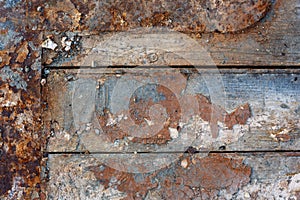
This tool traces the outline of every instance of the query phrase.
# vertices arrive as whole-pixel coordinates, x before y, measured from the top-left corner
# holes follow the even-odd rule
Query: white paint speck
[[[244,197],[246,198],[250,198],[251,197],[249,193],[247,192],[245,192]]]
[[[42,47],[45,48],[53,50],[55,50],[55,49],[58,45],[49,38],[42,43]]]
[[[295,175],[291,178],[291,181],[289,185],[289,191],[292,192],[299,192],[300,190],[300,173],[299,173]]]
[[[184,168],[187,168],[188,167],[188,163],[187,159],[183,159],[181,162],[181,166]]]
[[[178,130],[174,128],[170,128],[169,126],[169,131],[171,138],[175,139],[178,138]]]
[[[151,126],[155,124],[152,122],[152,121],[145,118],[144,119],[146,122],[148,126]]]

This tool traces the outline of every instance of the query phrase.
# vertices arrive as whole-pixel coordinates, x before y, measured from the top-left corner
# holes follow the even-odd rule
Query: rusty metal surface
[[[102,31],[113,31],[126,30],[137,27],[162,26],[169,27],[177,31],[192,32],[211,32],[215,31],[226,32],[232,32],[239,31],[253,25],[264,17],[271,5],[271,0],[239,1],[211,1],[207,0],[195,1],[132,1],[109,1],[111,0],[97,2],[91,1],[82,2],[69,0],[67,1],[46,1],[41,12],[43,17],[42,20],[47,20],[46,28],[54,30],[88,30],[89,32]]]
[[[40,86],[45,84],[44,74],[40,64],[51,64],[54,60],[59,61],[65,58],[73,59],[75,55],[79,55],[87,53],[81,51],[81,35],[99,34],[104,31],[111,32],[147,27],[165,27],[177,31],[194,34],[193,37],[202,38],[211,47],[224,50],[224,55],[218,51],[213,53],[220,64],[246,64],[261,63],[267,58],[271,60],[275,59],[275,64],[299,64],[299,38],[294,38],[300,30],[296,18],[300,13],[293,11],[295,0],[290,4],[284,1],[257,0],[253,1],[211,1],[205,0],[184,2],[178,1],[84,1],[68,0],[63,1],[9,0],[0,2],[0,158],[0,199],[46,199],[51,196],[49,187],[55,187],[54,183],[46,188],[46,165],[43,151],[47,148],[46,144],[52,131],[42,133],[41,111],[47,109],[47,103],[41,101],[41,90]],[[156,183],[149,183],[149,179],[144,180],[146,188],[141,188],[131,174],[118,172],[112,169],[106,168],[104,179],[96,169],[97,165],[91,166],[88,170],[98,182],[103,182],[104,187],[108,186],[108,179],[111,179],[110,174],[115,173],[117,181],[128,178],[125,182],[134,185],[133,189],[126,185],[116,185],[116,189],[129,194],[128,199],[144,197],[153,199],[151,195],[158,197],[173,198],[176,194],[191,198],[223,195],[218,189],[221,185],[232,194],[249,182],[251,164],[241,162],[238,158],[230,159],[221,156],[213,155],[212,157],[198,158],[193,161],[192,157],[183,158],[181,162],[171,169],[174,179],[169,180],[166,175],[168,170],[151,176],[160,179],[161,189],[152,194],[148,193]],[[285,190],[299,196],[299,192],[294,174],[288,174],[289,180],[282,180]],[[276,129],[269,133],[277,140],[288,143],[294,136],[281,134],[282,130]],[[246,41],[243,47],[244,51],[259,52],[260,58],[256,63],[256,54],[252,57],[245,53],[239,51],[241,43],[235,43],[237,38]],[[194,173],[198,173],[208,178],[199,183],[204,191],[196,187],[191,189],[195,184]],[[268,190],[263,184],[251,183],[244,187],[254,192],[261,195],[256,187]],[[218,184],[212,181],[214,170],[226,175]],[[68,166],[61,170],[78,169],[77,162],[72,160],[71,168]],[[215,163],[213,171],[206,171],[203,166]],[[50,129],[55,132],[58,128],[56,122],[52,122]],[[191,171],[186,171],[178,166],[189,166],[192,162]],[[46,57],[42,57],[42,47],[52,47],[45,50]],[[134,190],[141,190],[141,196],[137,197]],[[68,148],[72,149],[76,141],[71,141]],[[238,63],[233,59],[237,57],[234,52],[238,52]],[[230,52],[226,53],[231,44],[234,44]],[[291,172],[295,173],[299,172],[299,167]],[[278,187],[277,194],[281,187],[281,181]],[[274,18],[275,24],[269,25]],[[250,39],[246,33],[252,33]],[[227,177],[234,182],[229,183]],[[255,25],[259,26],[257,33]],[[64,180],[66,174],[61,174]],[[231,34],[224,35],[218,32]],[[233,172],[239,175],[234,177]],[[287,11],[294,14],[286,14]],[[300,160],[294,159],[294,163]]]
[[[9,199],[37,199],[41,189],[41,184],[40,175],[41,171],[42,149],[46,143],[41,131],[40,104],[40,73],[41,69],[40,62],[40,47],[39,32],[27,31],[23,24],[26,24],[26,2],[22,1],[15,0],[11,1],[1,1],[0,4],[0,68],[0,142],[0,196]]]

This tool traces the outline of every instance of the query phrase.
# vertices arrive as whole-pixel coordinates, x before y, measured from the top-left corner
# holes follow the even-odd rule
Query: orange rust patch
[[[280,141],[286,142],[291,140],[291,136],[287,134],[278,134],[277,136],[276,134],[276,139]]]
[[[48,21],[50,25],[49,29],[47,30],[61,30],[59,31],[68,30],[76,30],[81,27],[80,26],[81,13],[76,9],[73,3],[69,0],[65,1],[61,1],[49,2],[48,6],[44,8],[43,15],[42,19]]]
[[[163,95],[167,98],[164,100],[159,101],[159,104],[163,106],[165,108],[168,115],[168,119],[164,126],[165,127],[154,136],[149,138],[135,138],[134,137],[133,142],[141,142],[145,144],[150,143],[163,144],[170,140],[171,140],[169,129],[170,128],[177,128],[181,114],[180,104],[177,100],[175,95],[167,88],[163,86],[159,85],[158,87],[157,85],[157,92]],[[150,120],[147,112],[149,108],[155,104],[154,102],[150,100],[151,101],[146,102],[142,100],[138,102],[134,102],[134,98],[131,98],[130,103],[130,109],[131,117],[135,120],[136,124],[140,124],[144,122],[146,117]],[[135,113],[137,113],[137,117],[136,115]]]
[[[8,29],[3,29],[5,30],[0,30],[0,35],[6,35],[8,33]]]
[[[9,64],[11,59],[10,55],[9,57],[9,52],[7,51],[0,51],[1,62],[0,63],[0,67],[2,67]]]
[[[24,192],[23,195],[24,199],[30,199],[31,192],[35,190],[39,191],[41,182],[40,177],[40,163],[42,155],[41,150],[41,146],[45,145],[46,141],[41,135],[41,126],[39,104],[39,77],[38,72],[31,71],[23,77],[30,76],[32,78],[27,80],[27,91],[22,89],[18,90],[16,87],[12,87],[6,82],[0,81],[0,123],[1,121],[0,133],[0,195],[7,194],[8,190],[12,188],[15,179],[20,179],[19,186],[24,188]],[[11,199],[17,199],[17,193],[13,191]]]
[[[235,32],[246,28],[252,26],[265,16],[268,11],[271,4],[271,0],[257,0],[253,1],[243,0],[217,1],[208,0],[196,1],[135,1],[131,0],[127,1],[115,1],[96,4],[90,0],[81,3],[76,0],[69,0],[62,3],[59,1],[48,1],[43,11],[39,12],[35,9],[33,13],[45,24],[47,30],[58,30],[62,31],[71,30],[82,31],[86,30],[96,33],[100,31],[117,31],[137,28],[142,27],[148,27],[161,26],[173,28],[175,30],[185,32]],[[97,21],[96,19],[102,19]]]
[[[169,21],[170,13],[166,11],[167,12],[158,13],[158,12],[153,14],[151,17],[147,17],[141,20],[140,25],[143,27],[160,26],[167,26],[171,23]]]
[[[16,61],[20,63],[24,62],[27,57],[28,53],[29,53],[28,46],[28,42],[26,41],[25,40],[17,51],[16,53],[18,54],[18,55],[16,59]]]
[[[245,104],[237,108],[233,112],[228,114],[224,109],[219,106],[215,105],[210,102],[208,98],[198,93],[196,96],[199,106],[199,114],[202,119],[211,123],[212,129],[212,135],[216,138],[218,134],[218,129],[217,122],[223,122],[231,130],[235,124],[239,124],[244,125],[251,116],[251,113],[249,104]],[[146,138],[138,138],[134,137],[131,141],[133,142],[147,144],[164,144],[171,140],[169,128],[174,128],[180,131],[179,122],[181,115],[181,110],[180,105],[175,96],[171,91],[163,86],[158,85],[157,88],[157,92],[164,95],[166,98],[165,100],[161,100],[157,102],[165,108],[168,115],[168,119],[165,123],[163,129],[153,136]],[[145,120],[149,120],[149,108],[155,104],[151,99],[147,101],[143,100],[135,101],[135,97],[130,98],[130,117],[134,120],[136,124],[141,125],[142,123],[146,123]],[[111,115],[107,109],[104,115],[98,117],[101,126],[108,137],[111,141],[115,141],[117,139],[121,139],[127,136],[131,136],[119,129],[118,124],[111,126],[106,126],[108,120]]]
[[[100,124],[102,129],[110,141],[115,141],[117,139],[121,139],[125,137],[126,136],[128,136],[127,133],[123,132],[119,127],[115,126],[111,127],[112,126],[106,126],[107,123],[110,116],[110,114],[109,110],[105,110],[103,115],[98,116],[98,120]]]
[[[177,162],[167,168],[163,168],[150,174],[135,174],[118,171],[104,165],[92,167],[90,169],[96,177],[106,188],[111,187],[116,187],[118,190],[127,194],[126,199],[143,199],[147,193],[150,190],[157,194],[162,199],[186,199],[199,197],[204,198],[212,198],[217,196],[219,190],[226,189],[228,193],[234,194],[236,192],[250,181],[251,168],[243,164],[242,159],[232,159],[220,156],[221,155],[210,155],[209,157],[201,158],[196,158],[192,156],[183,157]],[[186,159],[189,163],[188,168],[183,168],[180,163],[181,159]]]
[[[165,108],[168,115],[168,120],[164,125],[163,129],[158,132],[158,133],[151,137],[145,138],[138,138],[136,137],[132,139],[132,142],[147,144],[164,144],[171,140],[169,128],[177,128],[181,114],[181,111],[179,103],[177,100],[175,95],[167,88],[163,86],[157,86],[157,92],[165,96],[167,99],[157,102]],[[145,118],[146,119],[150,120],[148,110],[149,112],[149,108],[155,104],[151,99],[147,101],[141,100],[135,103],[135,99],[133,96],[130,100],[130,107],[129,109],[131,117],[135,122],[136,124],[140,125],[145,122]],[[105,133],[107,134],[111,141],[118,139],[122,139],[124,136],[129,136],[116,126],[110,127],[106,126],[109,116],[109,112],[104,112],[107,113],[103,116],[99,116],[99,121]]]
[[[188,168],[184,168],[179,164],[175,165],[177,166],[171,180],[169,177],[164,177],[164,181],[161,181],[162,185],[160,190],[161,197],[168,199],[175,199],[179,196],[179,199],[183,199],[199,197],[205,198],[211,198],[217,195],[218,191],[221,189],[225,189],[232,194],[238,191],[239,188],[246,184],[250,181],[251,168],[243,164],[242,160],[238,160],[227,158],[217,155],[213,155],[203,158],[197,158],[187,157],[190,164]]]
[[[247,120],[251,117],[251,112],[250,107],[248,103],[236,108],[236,110],[229,114],[222,108],[219,106],[212,104],[211,103],[208,98],[198,93],[197,98],[199,104],[199,108],[200,116],[203,120],[208,121],[210,122],[213,128],[212,133],[213,137],[217,138],[217,129],[214,129],[214,127],[217,127],[217,122],[223,122],[230,129],[232,129],[235,124],[242,124],[240,125],[246,124]]]
[[[115,8],[111,8],[110,11],[110,12],[112,16],[111,26],[113,30],[123,30],[129,25],[127,21],[126,20],[126,12],[122,12],[119,10]]]
[[[142,176],[140,181],[136,181],[135,178],[136,174],[129,173],[116,170],[107,166],[101,165],[103,166],[92,167],[90,170],[94,173],[95,177],[99,180],[100,184],[103,184],[106,188],[111,187],[116,187],[119,191],[126,192],[127,196],[127,197],[123,198],[124,200],[139,199],[143,199],[149,190],[153,188],[157,187],[157,183],[152,183],[151,178],[151,177],[146,175],[140,174],[138,175]]]
[[[232,129],[234,124],[242,124],[240,125],[246,124],[247,120],[251,117],[251,112],[249,104],[248,103],[236,108],[236,110],[231,113],[226,115],[225,120],[225,124],[226,124],[228,128]]]

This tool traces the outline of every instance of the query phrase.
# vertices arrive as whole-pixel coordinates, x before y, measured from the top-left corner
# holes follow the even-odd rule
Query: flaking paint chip
[[[175,139],[178,138],[178,130],[174,128],[169,128],[169,130],[171,138]]]
[[[49,38],[45,40],[42,44],[42,48],[51,49],[51,50],[55,50],[55,49],[58,45],[53,41]]]

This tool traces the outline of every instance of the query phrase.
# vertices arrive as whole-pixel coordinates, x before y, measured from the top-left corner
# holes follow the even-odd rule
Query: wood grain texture
[[[200,46],[206,50],[214,62],[216,66],[274,66],[284,66],[288,65],[295,66],[299,66],[299,36],[300,27],[299,14],[297,10],[298,1],[294,0],[290,0],[286,2],[282,0],[277,0],[273,4],[266,17],[257,24],[245,30],[235,33],[228,33],[224,34],[215,32],[211,33],[191,33],[187,31],[180,32],[187,34]],[[167,34],[158,36],[147,35],[147,29],[132,29],[120,32],[117,31],[113,33],[109,32],[79,32],[69,33],[69,35],[82,35],[81,43],[72,45],[74,51],[66,52],[61,44],[62,37],[65,37],[65,33],[62,35],[51,34],[51,30],[45,37],[50,35],[58,45],[56,51],[44,49],[43,59],[43,63],[47,65],[58,66],[82,66],[85,60],[96,50],[100,60],[96,60],[98,65],[102,66],[109,65],[171,65],[186,65],[191,63],[171,51],[163,51],[162,44],[167,43],[174,44],[182,42],[177,36],[171,37]],[[152,41],[157,44],[156,49],[150,49],[159,55],[158,60],[154,62],[150,62],[147,58],[149,53],[154,53],[149,50]],[[122,42],[128,43],[134,47],[138,44],[146,48],[141,49],[135,48],[129,50],[122,46]],[[198,56],[195,63],[201,66],[206,65],[206,60]],[[187,54],[193,51],[193,47],[189,49],[183,49],[183,53]],[[165,30],[177,32],[173,29],[163,27]],[[119,37],[120,41],[112,41],[115,37]],[[115,51],[114,47],[118,47],[119,51]],[[127,57],[134,57],[134,59],[130,59]],[[150,26],[150,29],[156,27]],[[108,58],[107,52],[110,53]],[[77,48],[82,50],[76,50]],[[105,51],[100,49],[106,49]]]
[[[165,150],[169,151],[185,151],[188,146],[194,146],[200,149],[217,150],[222,146],[228,150],[234,151],[277,150],[300,150],[299,135],[299,74],[299,70],[280,70],[269,73],[261,73],[265,70],[228,70],[222,69],[220,73],[222,87],[213,83],[207,82],[207,80],[215,80],[213,76],[217,76],[217,71],[213,74],[207,74],[202,71],[201,75],[197,73],[189,73],[184,93],[193,95],[200,94],[211,99],[212,103],[224,109],[230,114],[238,107],[248,103],[251,110],[251,116],[245,124],[236,124],[231,128],[222,123],[222,119],[218,120],[218,138],[212,137],[211,121],[205,121],[200,113],[195,113],[186,123],[181,117],[182,126],[179,132],[191,139],[169,149],[168,145],[162,144],[167,146]],[[96,73],[97,69],[80,70],[53,70],[49,75],[44,90],[43,97],[48,106],[43,116],[46,127],[46,133],[52,132],[47,151],[97,151],[104,152],[125,151],[158,151],[151,146],[151,142],[140,142],[128,139],[130,135],[124,134],[118,135],[123,128],[114,130],[115,125],[119,126],[124,117],[118,118],[118,114],[113,112],[112,103],[117,100],[114,97],[114,91],[124,75],[107,73],[103,73],[103,69],[98,69],[100,73]],[[137,80],[156,77],[155,72],[159,72],[161,77],[167,77],[175,75],[181,69],[143,69],[139,72],[129,73],[138,69],[127,69],[131,78]],[[96,118],[92,113],[100,116],[104,114],[108,110],[112,125],[107,121],[102,123],[105,118]],[[130,83],[121,82],[126,84],[122,89],[129,94],[134,94],[136,87],[133,91],[127,90]],[[152,93],[146,93],[143,95],[153,99],[160,98]],[[162,105],[172,110],[171,103]],[[98,141],[104,141],[101,147],[97,146]],[[215,95],[212,91],[221,93],[224,88],[223,94]],[[118,145],[114,147],[114,140],[118,140]],[[88,142],[89,148],[81,143]],[[180,108],[184,110],[184,104],[180,104]],[[204,104],[200,102],[200,111]],[[118,71],[118,69],[111,69],[111,71]],[[172,85],[166,85],[172,89]],[[181,116],[185,113],[180,111]],[[193,103],[188,106],[193,107]]]
[[[300,2],[295,0],[257,0],[249,1],[226,0],[172,1],[168,0],[140,1],[85,0],[33,1],[8,0],[0,2],[0,140],[0,199],[100,199],[116,199],[121,196],[151,199],[208,199],[213,197],[227,199],[268,199],[272,198],[299,199],[299,125],[299,93],[299,38]],[[223,131],[219,133],[217,139],[207,138],[194,146],[200,148],[202,154],[193,155],[195,148],[188,148],[189,156],[184,157],[165,170],[160,171],[150,182],[147,176],[135,175],[101,167],[102,161],[76,155],[49,155],[49,163],[46,151],[86,151],[86,147],[81,146],[82,137],[72,129],[74,122],[70,106],[70,85],[78,78],[69,72],[61,71],[56,78],[52,71],[47,81],[44,66],[60,67],[81,66],[89,59],[92,54],[91,66],[105,66],[109,65],[130,66],[142,65],[150,67],[158,66],[207,65],[273,68],[283,66],[281,70],[263,70],[253,75],[247,69],[243,71],[228,71],[226,88],[230,97],[218,111],[232,117],[228,121],[242,123],[233,125],[233,130],[224,123],[217,123]],[[143,31],[139,33],[136,29],[145,27],[150,29],[160,28],[178,33],[173,38],[166,34],[149,36]],[[140,156],[135,150],[146,146],[141,141],[129,142],[132,153],[125,156],[125,164],[137,164],[131,155]],[[236,115],[240,119],[248,119],[248,113],[242,110],[244,103],[249,101],[255,113],[244,126],[242,120],[232,120]],[[196,47],[202,47],[205,51],[195,51],[180,38],[178,31],[192,38]],[[110,74],[106,74],[108,80],[114,83],[114,76],[121,76],[123,71],[112,70]],[[194,76],[192,86],[205,93],[200,81]],[[220,104],[214,100],[210,102],[202,99],[208,109]],[[209,128],[208,124],[195,117],[194,122],[202,125],[199,129]],[[159,47],[163,44],[177,44],[177,49],[165,49]],[[164,142],[177,135],[174,127],[176,120],[172,119],[172,133]],[[127,145],[125,140],[112,141],[117,146]],[[42,111],[46,128],[43,132],[41,120]],[[224,154],[218,155],[206,155],[211,150]],[[119,41],[111,41],[111,36],[119,34]],[[294,70],[283,70],[286,65],[295,66]],[[41,101],[41,85],[45,86],[42,96],[48,98]],[[127,49],[132,45],[136,47],[141,43],[143,48]],[[125,36],[123,32],[131,30],[134,34]],[[241,85],[251,92],[246,92],[236,86]],[[187,77],[193,73],[182,72]],[[168,95],[168,90],[158,89]],[[101,179],[101,169],[106,172]],[[149,49],[149,45],[156,45],[156,48]],[[120,161],[109,153],[110,158]],[[254,154],[245,154],[248,149]],[[86,100],[84,105],[91,105]],[[263,86],[258,88],[257,82]],[[96,51],[100,49],[108,52]],[[238,152],[243,154],[232,155]],[[111,85],[103,80],[106,85]],[[160,183],[160,188],[155,186]]]
[[[91,155],[50,155],[48,162],[50,172],[48,176],[49,180],[47,189],[49,199],[84,199],[162,199],[166,198],[179,199],[213,199],[217,198],[228,199],[268,199],[272,198],[277,199],[299,198],[299,188],[296,183],[299,179],[299,155],[279,154],[212,154],[204,157],[197,155],[183,155],[167,167],[159,169],[150,173],[137,173],[133,174],[125,172],[117,171],[110,167]],[[188,167],[184,168],[181,164],[184,160],[188,160]],[[234,177],[231,177],[231,172],[235,172]],[[247,172],[251,167],[251,175]]]

